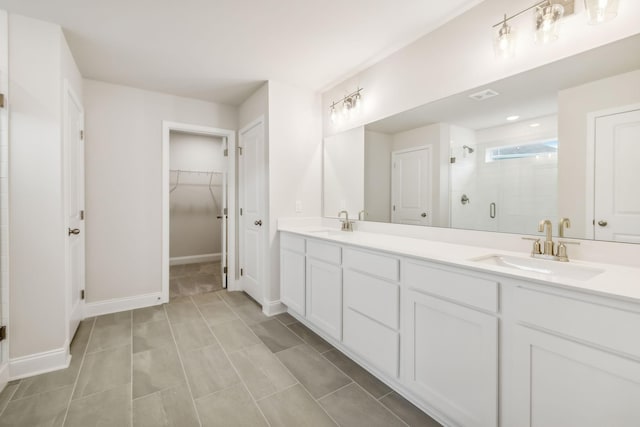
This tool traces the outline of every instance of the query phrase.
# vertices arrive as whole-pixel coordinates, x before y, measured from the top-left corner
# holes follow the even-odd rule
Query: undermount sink
[[[524,272],[540,274],[550,278],[565,279],[569,279],[581,281],[586,281],[591,279],[604,272],[605,270],[568,263],[563,263],[555,261],[517,257],[513,256],[492,254],[487,256],[472,259],[471,261],[477,262],[482,264],[508,268]]]
[[[350,232],[341,231],[335,230],[314,230],[308,232],[314,235],[325,237],[344,236],[350,233]]]

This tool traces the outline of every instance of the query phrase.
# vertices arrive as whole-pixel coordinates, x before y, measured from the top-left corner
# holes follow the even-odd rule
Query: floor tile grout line
[[[351,380],[350,382],[342,386],[337,389],[323,395],[316,398],[314,397],[318,402],[323,399],[329,396],[354,384],[356,384],[354,380],[349,377],[346,378],[348,378]]]
[[[288,386],[280,390],[278,390],[262,397],[258,399],[254,398],[255,402],[258,403],[271,397],[279,393],[284,392],[297,386],[298,385],[302,385],[296,378],[296,383]]]
[[[68,414],[76,389],[79,378],[81,373],[84,366],[85,360],[91,339],[92,338],[97,318],[97,316],[92,319],[91,327],[89,332],[89,336],[87,339],[87,343],[82,354],[82,358],[78,370],[65,410],[65,413],[62,422],[62,426],[64,426],[67,420]]]
[[[397,418],[406,426],[411,427],[409,424],[410,423],[405,422],[402,418],[381,401],[378,401],[381,405]]]
[[[218,338],[200,310],[199,306],[198,306],[192,301],[196,307],[202,318],[216,341],[219,345],[228,362],[234,370],[243,387],[253,401],[254,405],[258,410],[262,416],[265,421],[267,426],[271,426],[271,424],[259,405],[253,396],[250,392],[247,386],[239,372],[236,367],[231,360],[226,350]],[[237,313],[233,309],[228,302],[223,299],[219,294],[218,296],[230,309],[237,317]],[[244,321],[240,317],[240,321],[241,321],[248,327]],[[225,290],[219,292],[229,292]],[[253,333],[253,332],[249,327],[248,329]],[[256,336],[260,342],[259,337]]]
[[[172,337],[175,349],[181,366],[184,379],[188,389],[191,400],[192,406],[196,415],[199,425],[202,427],[202,421],[199,412],[198,412],[192,388],[187,376],[186,370],[182,356],[178,347],[177,341],[173,330],[173,326],[169,318],[168,313],[166,309],[166,304],[163,304],[164,311],[169,325],[169,331]],[[188,297],[192,304],[194,304],[191,297]]]
[[[6,404],[2,410],[0,410],[0,419],[4,413],[6,409],[13,400],[12,400],[14,395],[16,394],[21,384],[22,379],[20,379],[17,385],[17,386],[13,392],[9,397]],[[6,390],[6,388],[9,384],[8,383],[5,387]]]
[[[376,400],[380,401],[390,395],[394,393],[396,391],[392,390],[391,391],[376,399]]]

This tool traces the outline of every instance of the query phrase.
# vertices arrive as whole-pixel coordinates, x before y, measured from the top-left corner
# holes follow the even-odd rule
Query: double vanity
[[[530,258],[528,254],[367,232],[292,225],[280,226],[281,300],[291,314],[445,426],[524,426],[563,427],[640,426],[640,269],[575,261],[566,263]]]

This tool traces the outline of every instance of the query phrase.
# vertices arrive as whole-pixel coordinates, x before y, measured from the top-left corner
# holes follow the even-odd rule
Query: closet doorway
[[[162,291],[164,303],[175,297],[198,294],[234,287],[229,285],[228,272],[233,271],[233,258],[227,255],[236,253],[233,234],[228,232],[235,229],[234,213],[229,200],[234,200],[234,180],[235,172],[233,155],[234,131],[163,121],[163,275]]]

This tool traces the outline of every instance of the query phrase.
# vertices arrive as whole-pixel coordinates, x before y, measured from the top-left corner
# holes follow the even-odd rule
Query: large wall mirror
[[[640,53],[640,34],[530,71],[415,108],[344,133],[324,138],[324,216],[335,217],[340,210],[347,210],[351,217],[372,221],[537,235],[537,224],[542,219],[550,219],[557,224],[561,218],[569,218],[571,226],[564,231],[566,237],[640,243]]]

